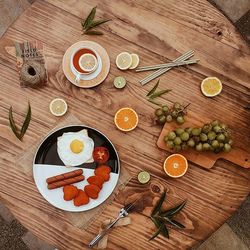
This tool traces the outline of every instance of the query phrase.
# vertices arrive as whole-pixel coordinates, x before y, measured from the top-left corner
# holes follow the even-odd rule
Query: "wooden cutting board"
[[[185,156],[188,160],[200,166],[208,169],[213,167],[213,166],[218,159],[224,159],[236,164],[242,167],[246,168],[250,168],[250,152],[241,148],[236,145],[237,141],[235,140],[235,144],[232,149],[229,153],[221,152],[217,154],[210,152],[198,152],[193,149],[188,149],[180,152]],[[193,113],[190,117],[189,113],[185,118],[185,123],[180,126],[176,122],[166,123],[165,124],[158,139],[157,144],[158,147],[172,153],[176,152],[166,146],[164,140],[164,136],[169,132],[176,129],[178,127],[183,127],[181,128],[200,126],[205,123],[201,121],[198,116],[194,116]],[[233,131],[231,131],[233,140]],[[206,121],[207,123],[211,121]]]

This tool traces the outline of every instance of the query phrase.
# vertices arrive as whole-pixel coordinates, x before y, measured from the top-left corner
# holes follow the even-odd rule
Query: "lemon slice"
[[[115,76],[114,82],[114,86],[119,89],[124,88],[126,84],[126,79],[124,77],[120,76],[116,77]]]
[[[124,70],[128,69],[132,64],[132,56],[127,52],[123,52],[119,54],[116,58],[116,65],[119,69]]]
[[[50,103],[49,108],[51,113],[56,116],[61,116],[65,114],[67,110],[67,104],[64,99],[59,98],[57,98],[53,100]]]
[[[149,182],[150,178],[150,174],[149,173],[145,171],[141,171],[140,173],[139,171],[138,177],[138,181],[143,184],[145,184]]]
[[[89,53],[85,53],[87,54],[83,54],[80,58],[79,61],[79,65],[83,71],[90,72],[94,71],[96,69],[97,65],[97,60],[95,56]]]
[[[131,54],[132,60],[132,65],[128,68],[131,69],[135,69],[139,64],[140,60],[138,55],[136,54]]]
[[[201,90],[204,95],[208,97],[212,97],[216,96],[220,94],[222,90],[222,85],[221,81],[218,78],[214,77],[208,77],[204,79],[201,84]]]

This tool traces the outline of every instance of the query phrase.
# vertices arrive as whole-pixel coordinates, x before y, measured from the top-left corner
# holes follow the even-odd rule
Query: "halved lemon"
[[[135,69],[139,64],[140,60],[138,55],[136,54],[131,54],[132,60],[132,65],[128,68],[131,69]]]
[[[204,79],[201,84],[201,90],[204,95],[208,97],[212,97],[216,96],[221,93],[222,89],[222,84],[220,80],[218,78],[214,77],[208,77]]]
[[[131,54],[130,54],[127,52],[123,52],[119,54],[116,58],[116,65],[119,69],[124,70],[129,69],[132,64],[132,58]]]
[[[187,160],[183,155],[179,154],[173,154],[166,158],[166,159],[163,166],[165,173],[171,177],[176,178],[183,176],[186,172],[188,168],[188,164]]]
[[[66,101],[60,98],[55,98],[57,99],[53,99],[50,103],[49,108],[51,113],[56,116],[61,116],[65,114],[67,110],[67,105]]]
[[[122,108],[117,111],[114,118],[114,122],[118,129],[126,132],[135,129],[138,123],[138,116],[136,112],[132,109],[127,107],[123,108]]]

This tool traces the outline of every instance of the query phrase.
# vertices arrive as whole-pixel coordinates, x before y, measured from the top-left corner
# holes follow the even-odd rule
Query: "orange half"
[[[188,164],[187,160],[183,155],[179,154],[173,154],[166,158],[166,159],[164,162],[163,168],[167,175],[171,176],[169,177],[177,178],[183,176],[186,172],[188,168]]]
[[[123,108],[122,108],[117,111],[114,118],[114,122],[118,129],[122,131],[130,131],[136,128],[136,127],[138,123],[138,116],[136,112],[132,109],[127,107]]]

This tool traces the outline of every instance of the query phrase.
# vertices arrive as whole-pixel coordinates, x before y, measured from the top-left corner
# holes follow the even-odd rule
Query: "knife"
[[[135,201],[135,202],[127,204],[127,205],[120,209],[119,213],[116,219],[112,222],[100,233],[89,243],[89,247],[91,248],[99,242],[114,226],[120,219],[125,217],[129,215],[127,214],[132,211],[135,205],[135,204],[139,199]]]

